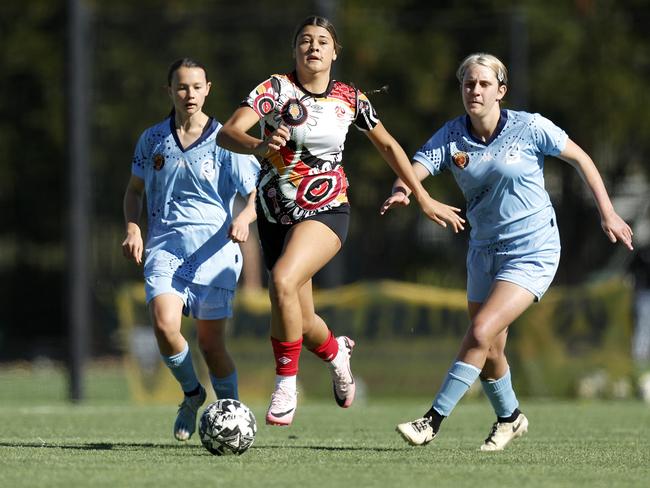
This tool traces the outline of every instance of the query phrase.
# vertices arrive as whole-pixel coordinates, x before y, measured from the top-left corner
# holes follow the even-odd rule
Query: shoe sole
[[[333,387],[333,391],[336,403],[339,407],[344,408],[349,408],[352,404],[354,400],[356,391],[356,386],[354,381],[354,377],[350,368],[350,375],[352,379],[352,382],[350,387],[351,393],[344,399],[339,398],[336,392],[335,384]],[[350,358],[355,345],[355,342],[351,339],[343,335],[348,351]]]
[[[287,426],[291,425],[292,421],[292,419],[287,422],[285,421],[280,421],[274,418],[272,418],[266,417],[266,423],[267,425],[280,426]]]

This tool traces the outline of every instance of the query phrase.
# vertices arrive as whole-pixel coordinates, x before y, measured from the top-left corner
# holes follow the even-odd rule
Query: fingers
[[[397,193],[390,197],[384,202],[380,208],[380,215],[384,215],[387,211],[394,207],[398,205],[407,206],[411,203],[408,197],[402,193]]]
[[[229,232],[229,237],[233,242],[238,243],[245,242],[249,235],[249,230],[248,226],[231,225]]]
[[[268,148],[278,152],[282,147],[286,146],[287,142],[291,136],[289,129],[285,125],[280,125],[271,135],[268,140]]]
[[[138,265],[142,264],[143,248],[142,243],[137,241],[133,242],[128,237],[122,244],[122,250],[123,256],[127,259],[132,260]]]

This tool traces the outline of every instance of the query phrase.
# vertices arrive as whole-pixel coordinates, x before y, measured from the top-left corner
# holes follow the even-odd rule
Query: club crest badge
[[[307,118],[308,114],[307,110],[304,104],[299,100],[294,98],[287,101],[282,111],[282,116],[283,122],[290,126],[298,126],[305,122]]]
[[[156,171],[160,171],[163,167],[165,162],[164,155],[160,153],[158,153],[153,156],[153,166]]]
[[[465,152],[458,152],[454,154],[453,153],[452,159],[454,163],[458,168],[463,169],[469,164],[469,155]]]

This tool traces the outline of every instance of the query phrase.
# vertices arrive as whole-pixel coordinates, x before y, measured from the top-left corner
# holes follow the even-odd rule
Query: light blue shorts
[[[536,302],[540,300],[549,287],[557,271],[560,259],[561,250],[559,233],[554,218],[549,225],[525,237],[512,242],[500,243],[481,249],[470,248],[467,257],[467,301],[483,303],[489,294],[495,281],[499,280],[511,282],[518,285],[531,292],[535,297]]]
[[[169,293],[179,296],[184,303],[183,314],[202,320],[214,320],[232,317],[232,304],[234,296],[234,291],[222,288],[196,284],[176,277],[162,276],[150,276],[145,278],[145,291],[147,304],[158,295]]]

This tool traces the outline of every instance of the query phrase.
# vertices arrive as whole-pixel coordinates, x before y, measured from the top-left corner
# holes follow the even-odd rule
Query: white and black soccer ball
[[[253,444],[257,429],[256,419],[251,410],[238,400],[230,399],[221,399],[207,406],[200,419],[199,428],[199,433],[202,444],[211,453],[218,456],[231,454],[238,455],[242,454]]]

